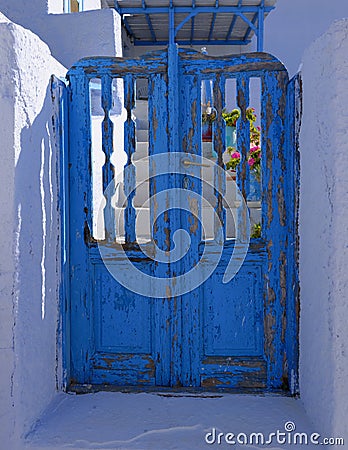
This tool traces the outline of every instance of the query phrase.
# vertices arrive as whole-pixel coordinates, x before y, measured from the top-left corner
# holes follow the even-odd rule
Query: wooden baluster
[[[115,173],[115,169],[111,161],[111,156],[113,152],[113,124],[110,118],[109,114],[112,107],[112,79],[110,75],[102,75],[102,107],[104,111],[104,118],[102,124],[102,149],[105,155],[105,163],[102,168],[103,182],[103,193],[106,200],[104,211],[105,238],[107,242],[114,242],[116,237],[115,211],[111,203],[112,198],[115,193],[115,182],[114,177]]]
[[[127,157],[127,161],[124,172],[124,192],[127,199],[124,218],[125,220],[125,243],[134,243],[136,239],[135,220],[136,222],[136,211],[133,205],[133,201],[136,191],[135,187],[136,185],[136,169],[132,162],[132,156],[135,151],[135,124],[132,118],[132,111],[135,106],[135,96],[134,87],[135,81],[134,76],[130,74],[125,76],[124,80],[125,106],[127,113],[127,118],[124,125],[124,146]]]
[[[250,124],[247,118],[247,109],[249,105],[249,77],[244,73],[240,73],[237,78],[237,103],[241,112],[240,117],[237,122],[237,149],[240,154],[240,162],[237,168],[237,184],[242,196],[240,205],[237,213],[238,217],[237,232],[237,236],[243,243],[247,238],[247,227],[249,223],[248,215],[249,213],[246,204],[249,193],[249,180],[250,174],[248,162],[248,153],[250,149]],[[244,199],[245,203],[242,200]]]
[[[223,154],[225,150],[225,121],[223,120],[222,113],[225,103],[225,78],[219,74],[214,81],[213,89],[214,97],[214,107],[217,115],[216,119],[213,123],[213,145],[214,150],[217,154],[217,158],[214,170],[214,189],[217,200],[214,217],[214,236],[216,241],[220,243],[224,243],[226,236],[226,211],[223,205],[223,199],[226,193],[226,176],[224,170]]]

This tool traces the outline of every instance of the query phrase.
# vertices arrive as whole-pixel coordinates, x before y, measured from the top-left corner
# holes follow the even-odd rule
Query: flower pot
[[[202,124],[202,141],[205,142],[212,142],[212,123],[210,122],[205,122],[203,123]]]
[[[236,145],[236,127],[228,126],[226,126],[225,131],[226,147],[235,147]]]
[[[237,174],[235,170],[231,170],[230,172],[230,176],[232,180],[236,182]]]

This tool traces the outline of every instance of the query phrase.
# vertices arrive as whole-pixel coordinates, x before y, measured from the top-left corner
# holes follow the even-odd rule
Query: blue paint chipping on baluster
[[[237,168],[237,185],[241,192],[243,197],[246,201],[249,194],[249,180],[250,174],[249,167],[247,163],[247,158],[250,146],[250,125],[247,116],[247,109],[249,105],[249,78],[243,72],[237,76],[237,104],[240,109],[240,117],[237,122],[237,145],[240,155],[240,162]]]
[[[133,200],[135,196],[136,172],[135,167],[132,162],[132,156],[135,151],[135,124],[132,118],[132,111],[135,105],[135,98],[134,87],[135,81],[133,75],[127,75],[124,79],[124,86],[125,100],[124,102],[127,113],[127,118],[124,125],[124,146],[127,157],[127,162],[125,166],[124,187],[124,193],[127,199],[124,218],[125,220],[125,243],[134,243],[136,240],[136,231],[135,229],[136,213],[135,209],[133,205]]]
[[[225,77],[220,74],[219,73],[213,83],[214,103],[214,107],[216,111],[216,119],[213,123],[213,147],[217,157],[216,163],[214,169],[214,192],[217,202],[215,208],[216,215],[214,215],[214,237],[216,241],[223,244],[226,239],[226,211],[223,205],[223,201],[226,191],[226,177],[221,168],[224,169],[223,154],[225,150],[225,122],[222,116],[222,111],[225,106]]]
[[[106,202],[104,210],[104,216],[105,238],[107,242],[114,242],[116,237],[116,229],[115,210],[111,203],[113,197],[115,193],[115,179],[114,181],[115,171],[114,167],[111,161],[111,156],[113,152],[113,124],[109,116],[112,105],[112,79],[110,75],[104,75],[102,78],[102,98],[101,96],[102,107],[104,111],[104,118],[102,124],[102,149],[105,156],[105,162],[102,168],[103,182],[103,191]]]
[[[249,77],[244,72],[237,74],[237,104],[240,110],[240,116],[237,122],[237,147],[240,154],[240,162],[237,167],[237,186],[244,201],[241,201],[237,211],[237,217],[238,237],[243,242],[247,242],[248,228],[248,218],[249,212],[246,206],[247,199],[249,194],[249,188],[250,172],[247,160],[248,154],[250,147],[250,124],[247,118],[247,109],[249,105]]]

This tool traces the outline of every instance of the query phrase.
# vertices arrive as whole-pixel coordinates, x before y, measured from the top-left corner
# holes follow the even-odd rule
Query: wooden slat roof
[[[169,19],[169,9],[174,10],[175,28],[187,19],[176,35],[176,42],[183,44],[205,44],[209,45],[224,44],[246,44],[250,42],[251,37],[259,32],[259,12],[262,11],[261,35],[263,28],[263,20],[275,5],[277,0],[150,0],[104,0],[104,7],[114,8],[120,12],[125,26],[130,36],[134,41],[135,45],[161,45],[168,42]]]

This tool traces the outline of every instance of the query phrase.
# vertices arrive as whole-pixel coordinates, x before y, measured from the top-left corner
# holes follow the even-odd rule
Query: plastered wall
[[[19,0],[13,3],[6,0],[0,0],[0,11],[14,22],[30,30],[36,34],[49,46],[52,56],[65,66],[69,68],[79,59],[86,56],[122,56],[121,27],[120,16],[112,9],[93,10],[70,14],[48,14],[47,0],[35,0],[31,2],[24,0]],[[56,3],[52,3],[53,12],[58,12]],[[86,7],[93,8],[92,0]]]
[[[300,392],[307,411],[317,428],[317,432],[325,432],[332,436],[345,436],[348,440],[348,384],[348,306],[348,148],[347,130],[348,118],[348,19],[335,22],[326,33],[316,40],[304,54],[302,71],[303,85],[303,119],[300,140],[301,166],[300,227],[300,277],[301,299],[300,350]]]
[[[47,46],[32,33],[10,22],[0,15],[0,115],[1,153],[0,176],[1,183],[0,196],[1,223],[0,242],[0,356],[1,360],[0,379],[0,447],[6,449],[16,449],[17,438],[27,432],[55,394],[57,379],[57,343],[59,286],[58,282],[60,266],[59,257],[59,212],[57,208],[57,158],[60,150],[56,147],[56,132],[51,121],[54,111],[49,85],[51,74],[64,75],[65,69],[53,59]]]

